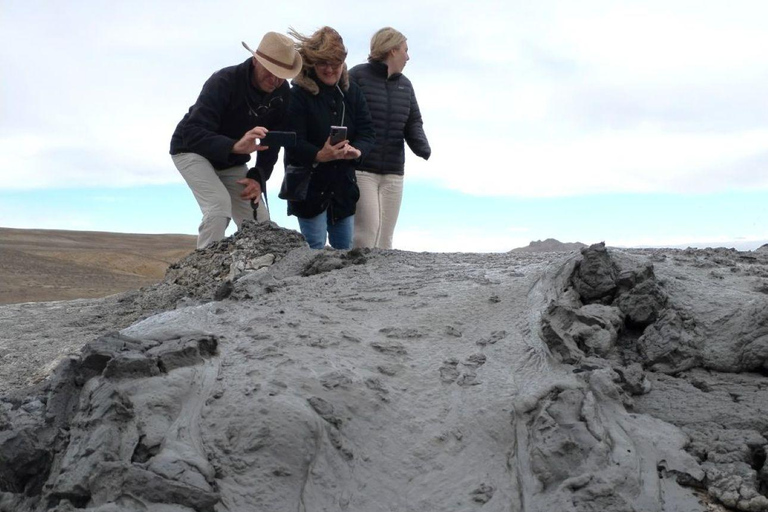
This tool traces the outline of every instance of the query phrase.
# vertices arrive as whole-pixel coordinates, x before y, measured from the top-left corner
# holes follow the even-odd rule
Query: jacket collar
[[[393,80],[399,78],[403,73],[396,73],[388,77],[388,67],[386,62],[380,61],[370,61],[369,63],[373,71],[384,78],[389,80]]]

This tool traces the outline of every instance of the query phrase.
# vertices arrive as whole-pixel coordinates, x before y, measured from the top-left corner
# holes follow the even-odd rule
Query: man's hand
[[[244,134],[242,138],[235,143],[232,149],[232,153],[239,154],[250,154],[255,151],[259,151],[268,149],[268,146],[261,146],[256,144],[256,140],[264,138],[268,132],[268,131],[265,127],[257,126]]]
[[[262,192],[259,182],[253,179],[247,178],[243,178],[245,179],[238,180],[237,183],[243,185],[245,189],[241,192],[240,196],[242,199],[254,201],[257,204],[260,200]]]

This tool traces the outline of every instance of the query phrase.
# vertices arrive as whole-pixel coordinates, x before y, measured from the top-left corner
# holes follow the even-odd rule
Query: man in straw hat
[[[202,248],[213,242],[224,238],[230,219],[234,219],[239,228],[244,219],[269,220],[269,212],[260,202],[262,192],[278,157],[279,147],[260,146],[259,141],[270,129],[279,130],[285,126],[289,95],[289,86],[286,80],[294,77],[302,69],[302,60],[289,37],[275,32],[267,32],[255,52],[242,43],[252,53],[252,57],[238,65],[224,68],[214,73],[205,83],[197,100],[178,124],[171,140],[170,151],[174,163],[192,191],[204,216],[200,225],[197,247]],[[246,164],[254,151],[259,151],[255,165],[249,172]]]

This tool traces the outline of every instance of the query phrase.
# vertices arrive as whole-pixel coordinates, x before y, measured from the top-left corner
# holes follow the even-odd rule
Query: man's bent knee
[[[230,220],[229,216],[213,215],[206,214],[203,219],[199,227],[199,232],[197,244],[198,249],[204,248],[214,242],[225,238],[226,230],[229,224]]]

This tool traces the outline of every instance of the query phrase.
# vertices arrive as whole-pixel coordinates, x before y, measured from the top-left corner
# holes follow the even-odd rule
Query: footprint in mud
[[[388,398],[389,391],[378,377],[370,377],[365,379],[365,386],[374,391],[375,391],[379,399],[385,402],[389,402],[389,396]]]
[[[468,357],[463,364],[469,367],[477,368],[485,364],[487,358],[484,354],[478,353],[477,354],[473,354]]]
[[[455,338],[460,338],[463,336],[462,331],[457,328],[449,325],[450,326],[446,326],[446,330],[445,331],[448,336],[457,337]]]
[[[458,368],[459,363],[458,359],[453,358],[445,361],[443,363],[439,370],[441,380],[445,383],[452,383],[458,379],[460,375],[460,372]]]
[[[312,337],[308,343],[309,347],[325,349],[332,347],[337,346],[341,343],[337,340],[324,337]]]
[[[383,354],[390,355],[404,355],[408,353],[405,348],[402,344],[395,342],[372,342],[370,346],[375,350]]]
[[[504,329],[499,331],[493,331],[489,336],[482,338],[476,342],[477,345],[482,346],[488,345],[492,345],[496,343],[502,339],[506,338],[507,333]]]
[[[385,327],[378,331],[382,333],[388,338],[401,339],[408,339],[419,338],[423,337],[423,333],[421,333],[418,329],[414,328]]]
[[[351,341],[355,343],[361,343],[362,341],[360,338],[345,331],[341,331],[341,337],[346,340]]]
[[[453,358],[445,360],[439,369],[441,381],[447,384],[455,382],[462,387],[468,386],[479,385],[480,383],[477,379],[476,369],[485,364],[486,360],[486,356],[480,353],[471,355],[461,364],[457,358]],[[459,367],[460,363],[463,368]]]
[[[478,385],[481,383],[477,380],[477,376],[474,370],[471,369],[466,371],[461,375],[457,381],[458,385],[463,387],[470,386]]]
[[[265,390],[269,396],[277,396],[284,392],[288,387],[286,383],[280,381],[272,380],[266,383]]]
[[[380,365],[376,367],[377,371],[384,375],[391,377],[397,375],[400,369],[396,366],[392,365],[388,365]]]
[[[483,483],[470,493],[470,495],[475,502],[479,503],[484,504],[491,500],[496,489],[492,486]]]
[[[307,400],[310,405],[321,418],[330,424],[337,428],[340,428],[342,424],[342,419],[335,414],[335,410],[332,404],[325,400],[319,397],[312,397]]]
[[[353,380],[347,373],[339,371],[334,371],[320,377],[320,382],[325,389],[348,388],[352,384]]]

